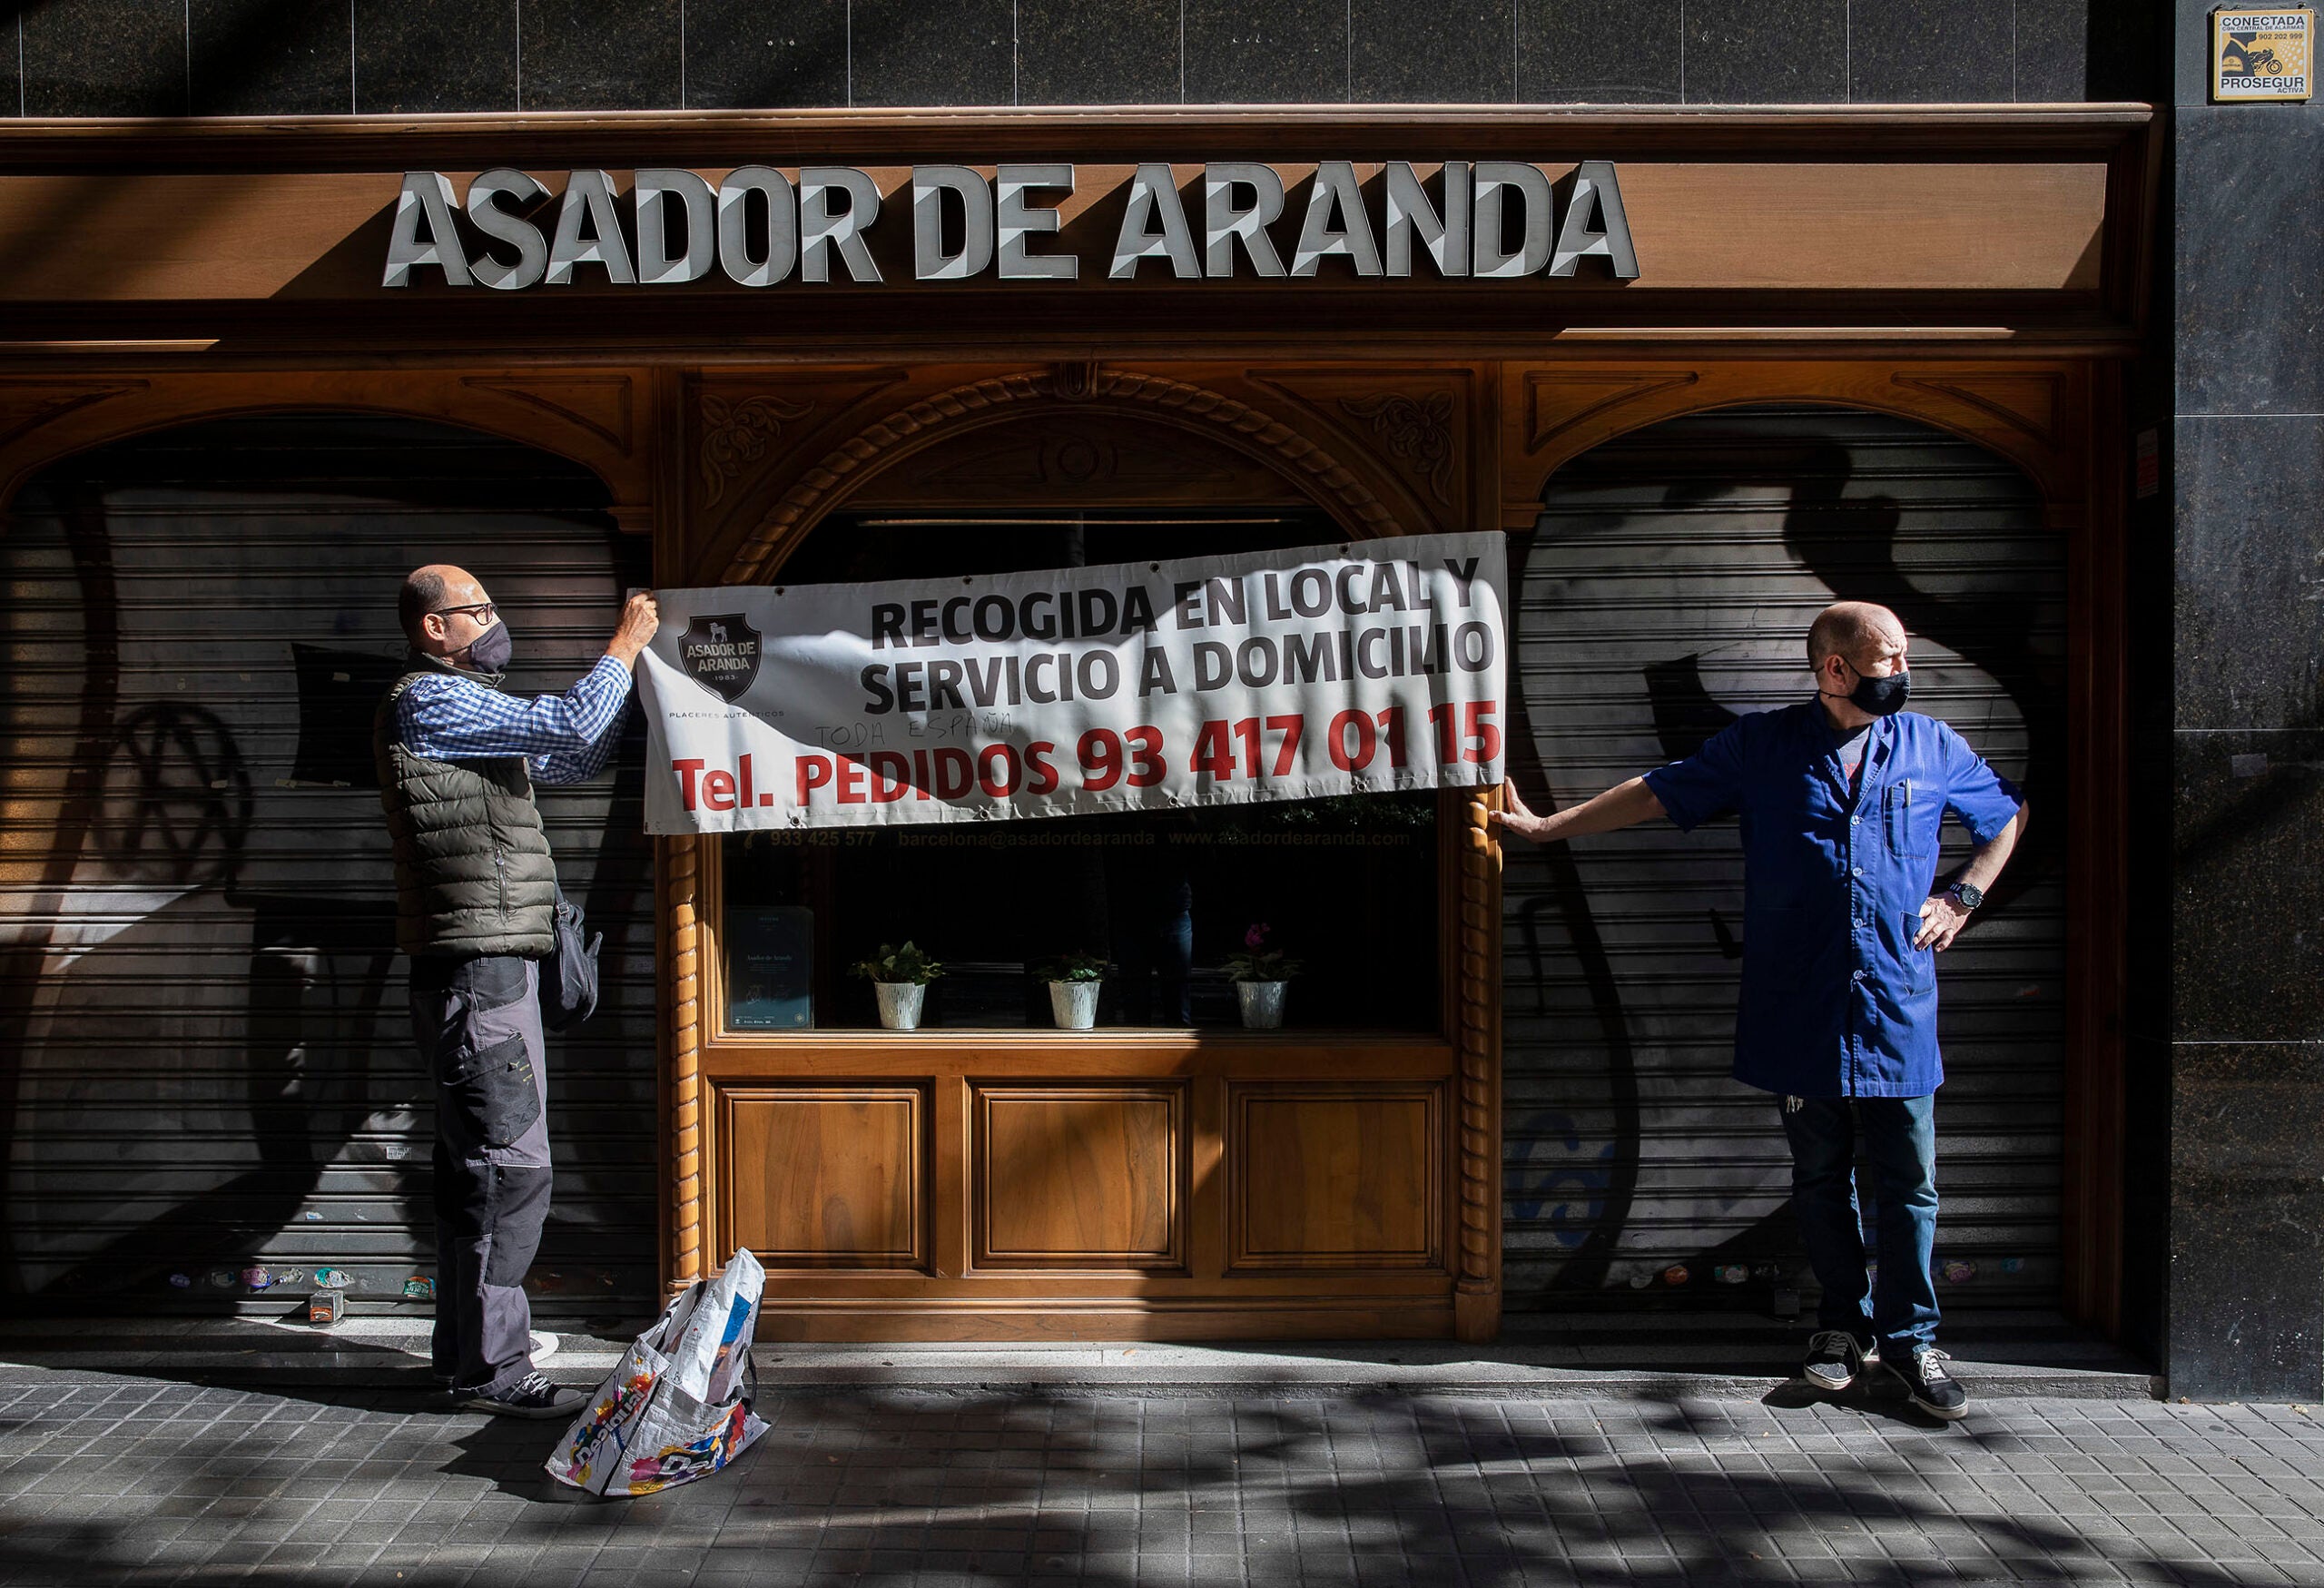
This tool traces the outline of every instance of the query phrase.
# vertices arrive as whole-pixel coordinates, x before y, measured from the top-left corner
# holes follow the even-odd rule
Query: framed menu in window
[[[727,995],[725,1023],[729,1030],[746,1031],[803,1030],[813,1027],[812,988],[813,911],[798,905],[734,905],[724,911],[722,929]]]

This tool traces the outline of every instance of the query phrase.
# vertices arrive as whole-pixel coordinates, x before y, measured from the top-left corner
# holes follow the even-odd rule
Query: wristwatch
[[[1984,895],[1982,890],[1965,882],[1956,881],[1947,889],[1947,893],[1965,910],[1974,911],[1982,906],[1984,901]]]

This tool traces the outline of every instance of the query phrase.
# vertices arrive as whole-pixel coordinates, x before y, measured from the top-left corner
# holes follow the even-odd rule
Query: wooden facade
[[[1617,116],[1501,112],[521,117],[151,125],[33,123],[0,128],[0,236],[55,241],[1,287],[13,327],[0,350],[0,500],[57,458],[202,417],[275,410],[422,415],[530,443],[590,469],[668,587],[780,581],[786,557],[834,511],[980,505],[1291,506],[1324,511],[1350,536],[1527,528],[1557,469],[1612,436],[1699,409],[1779,400],[1875,409],[1965,436],[2018,465],[2040,490],[2071,570],[2071,940],[2066,1244],[2069,1310],[2110,1327],[2119,1293],[2125,744],[2122,363],[2136,347],[2154,175],[2149,112],[2104,107]],[[1492,1336],[1500,1318],[1500,859],[1480,796],[1440,797],[1440,1025],[1433,1033],[1353,1038],[1167,1031],[736,1033],[723,1020],[717,841],[660,840],[665,1282],[683,1287],[746,1244],[767,1264],[769,1331],[805,1338]],[[720,166],[832,159],[884,171],[922,161],[1393,158],[1423,143],[1432,153],[1622,161],[1643,269],[1638,283],[1255,284],[841,289],[818,301],[723,291],[534,297],[377,288],[385,214],[405,168]],[[9,821],[35,823],[55,790],[12,785]],[[1720,205],[1758,227],[1689,231],[1685,217]]]

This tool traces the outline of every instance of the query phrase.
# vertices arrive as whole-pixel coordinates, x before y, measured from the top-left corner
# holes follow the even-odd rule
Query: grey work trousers
[[[532,1371],[529,1305],[521,1285],[538,1247],[551,1197],[552,1172],[546,1112],[545,1057],[536,961],[496,956],[463,959],[420,957],[412,961],[410,1003],[418,1054],[434,1083],[438,1119],[433,1164],[438,1251],[433,1367],[459,1394],[500,1393]]]

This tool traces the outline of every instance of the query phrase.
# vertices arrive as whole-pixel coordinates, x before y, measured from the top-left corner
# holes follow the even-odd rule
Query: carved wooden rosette
[[[1431,498],[1443,508],[1453,507],[1459,449],[1452,434],[1454,400],[1449,390],[1412,396],[1395,392],[1361,398],[1343,397],[1337,406],[1353,419],[1366,422],[1388,455],[1418,482],[1424,484]]]
[[[671,1033],[670,1165],[667,1180],[672,1189],[669,1289],[675,1294],[704,1276],[702,1232],[702,1006],[700,896],[698,885],[702,841],[690,835],[665,839],[661,845],[666,880]]]
[[[700,397],[701,433],[699,447],[704,506],[716,506],[731,483],[749,467],[768,457],[787,425],[811,416],[816,405],[812,402],[794,402],[772,394],[755,394],[737,399],[706,391]]]
[[[1394,510],[1403,533],[1459,533],[1492,525],[1477,521],[1474,465],[1487,444],[1479,430],[1479,395],[1484,378],[1472,367],[1440,364],[1302,365],[1259,366],[1247,371],[1246,380],[1308,433],[1338,449]]]
[[[1498,785],[1474,790],[1463,804],[1467,825],[1461,849],[1457,959],[1457,1041],[1459,1228],[1456,1266],[1455,1329],[1463,1340],[1487,1340],[1498,1332],[1501,1305],[1501,1196],[1500,1062],[1502,851],[1489,815],[1501,805],[1502,791]]]

